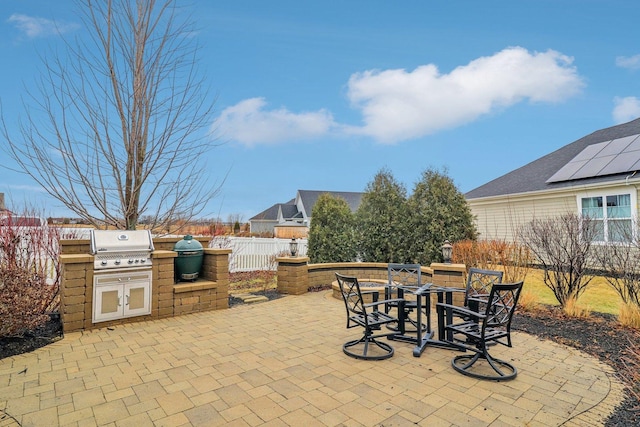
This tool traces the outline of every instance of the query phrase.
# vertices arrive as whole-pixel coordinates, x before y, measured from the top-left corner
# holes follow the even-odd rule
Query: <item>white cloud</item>
[[[313,112],[295,113],[285,109],[265,110],[266,102],[264,98],[251,98],[225,109],[216,122],[216,129],[223,139],[231,139],[245,144],[274,143],[319,137],[331,131],[344,134],[369,136],[382,143],[395,143],[424,136],[471,122],[482,116],[523,101],[552,103],[561,102],[579,93],[585,84],[573,64],[573,59],[552,50],[531,53],[522,47],[510,47],[488,57],[481,57],[442,75],[435,64],[422,65],[409,72],[403,69],[371,70],[353,74],[348,81],[348,97],[353,107],[362,113],[364,125],[354,126],[335,123],[331,113],[325,110]]]
[[[264,98],[252,98],[244,100],[233,106],[224,109],[215,123],[215,132],[223,139],[230,139],[248,145],[253,145],[263,143],[269,144],[314,138],[325,134],[335,125],[331,114],[323,109],[316,112],[293,113],[284,108],[273,110],[265,110],[266,102]]]
[[[640,54],[638,54],[633,56],[629,57],[620,56],[616,58],[616,64],[618,67],[632,69],[640,69]]]
[[[636,119],[640,117],[640,99],[635,97],[615,97],[614,100],[614,109],[612,115],[614,120],[617,124],[624,123],[631,120]]]
[[[77,29],[79,25],[73,24],[63,24],[43,18],[29,16],[21,14],[12,14],[7,21],[8,22],[12,23],[29,38],[46,37],[46,36],[63,34],[63,33]]]
[[[526,49],[514,47],[505,49],[490,57],[482,57],[455,69],[448,74],[440,74],[436,66],[431,64],[421,66],[410,72],[400,69],[381,71],[372,70],[352,75],[349,81],[348,96],[354,106],[362,110],[364,125],[358,132],[369,135],[382,142],[391,143],[423,136],[470,122],[497,109],[510,106],[525,99],[535,102],[560,102],[578,93],[584,85],[572,64],[572,59],[552,50],[542,53],[529,53]]]

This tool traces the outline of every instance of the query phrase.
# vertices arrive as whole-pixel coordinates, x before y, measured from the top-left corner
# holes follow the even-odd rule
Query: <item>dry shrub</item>
[[[59,230],[50,228],[31,212],[19,217],[4,217],[0,223],[0,337],[18,337],[30,330],[47,322],[49,313],[53,310],[58,302],[58,294],[60,273],[59,254]]]
[[[514,283],[525,279],[529,271],[532,257],[530,252],[526,247],[513,242],[509,242],[498,240],[490,240],[476,241],[467,240],[458,242],[453,245],[453,262],[460,263],[467,265],[467,269],[473,267],[484,269],[500,270],[504,272],[503,282],[510,283]]]
[[[576,298],[570,298],[565,301],[565,305],[562,308],[566,315],[576,318],[588,318],[591,314],[590,308],[578,305]]]
[[[49,318],[47,311],[50,302],[55,296],[56,289],[52,286],[46,284],[46,278],[33,271],[29,272],[22,270],[7,268],[0,268],[0,337],[18,337],[30,330],[47,322]]]
[[[523,290],[520,295],[518,302],[518,307],[520,311],[527,312],[535,312],[538,308],[540,304],[538,296],[533,292],[527,290]]]
[[[620,311],[618,316],[618,320],[620,324],[637,329],[640,329],[640,309],[637,305],[629,303],[620,305]]]

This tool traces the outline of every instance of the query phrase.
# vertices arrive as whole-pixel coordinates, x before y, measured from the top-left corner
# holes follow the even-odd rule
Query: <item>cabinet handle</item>
[[[129,299],[130,295],[125,295],[126,299],[126,301],[125,305],[127,305],[128,307],[129,303]]]
[[[118,297],[118,307],[122,306],[121,302],[121,298],[119,295]]]

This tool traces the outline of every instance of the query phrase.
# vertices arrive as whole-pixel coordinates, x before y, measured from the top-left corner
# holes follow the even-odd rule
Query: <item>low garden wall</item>
[[[384,281],[388,281],[387,263],[366,263],[362,262],[348,263],[338,263],[308,264],[309,258],[305,257],[277,257],[278,267],[278,291],[282,293],[296,295],[304,294],[310,290],[322,288],[329,288],[336,279],[335,273],[357,277],[361,280],[371,279]],[[466,269],[464,264],[433,263],[429,266],[422,266],[421,271],[423,283],[432,283],[438,286],[465,288],[465,275]],[[455,301],[459,304],[463,301]]]

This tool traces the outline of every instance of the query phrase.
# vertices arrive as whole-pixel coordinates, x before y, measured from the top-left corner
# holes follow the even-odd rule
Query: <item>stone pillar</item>
[[[308,292],[309,285],[308,268],[308,264],[309,258],[305,256],[300,257],[277,257],[276,260],[278,264],[277,271],[277,291],[284,294],[300,295]]]
[[[67,255],[60,255],[61,270],[60,293],[60,315],[64,333],[86,329],[90,329],[92,325],[93,283],[93,265],[94,257],[90,255],[77,254]]]
[[[229,284],[229,254],[233,251],[230,249],[205,248],[203,260],[203,279],[213,281],[217,283],[216,292],[216,298],[215,309],[228,308],[229,294],[228,296]]]
[[[432,263],[430,266],[433,272],[432,281],[436,286],[451,287],[463,289],[466,287],[465,279],[466,269],[465,264]],[[453,303],[458,306],[462,306],[464,302],[464,292],[456,292],[454,295],[454,299]]]
[[[159,318],[170,317],[174,315],[173,302],[174,268],[174,259],[177,255],[177,252],[166,250],[156,250],[152,252],[152,267],[151,318]]]

